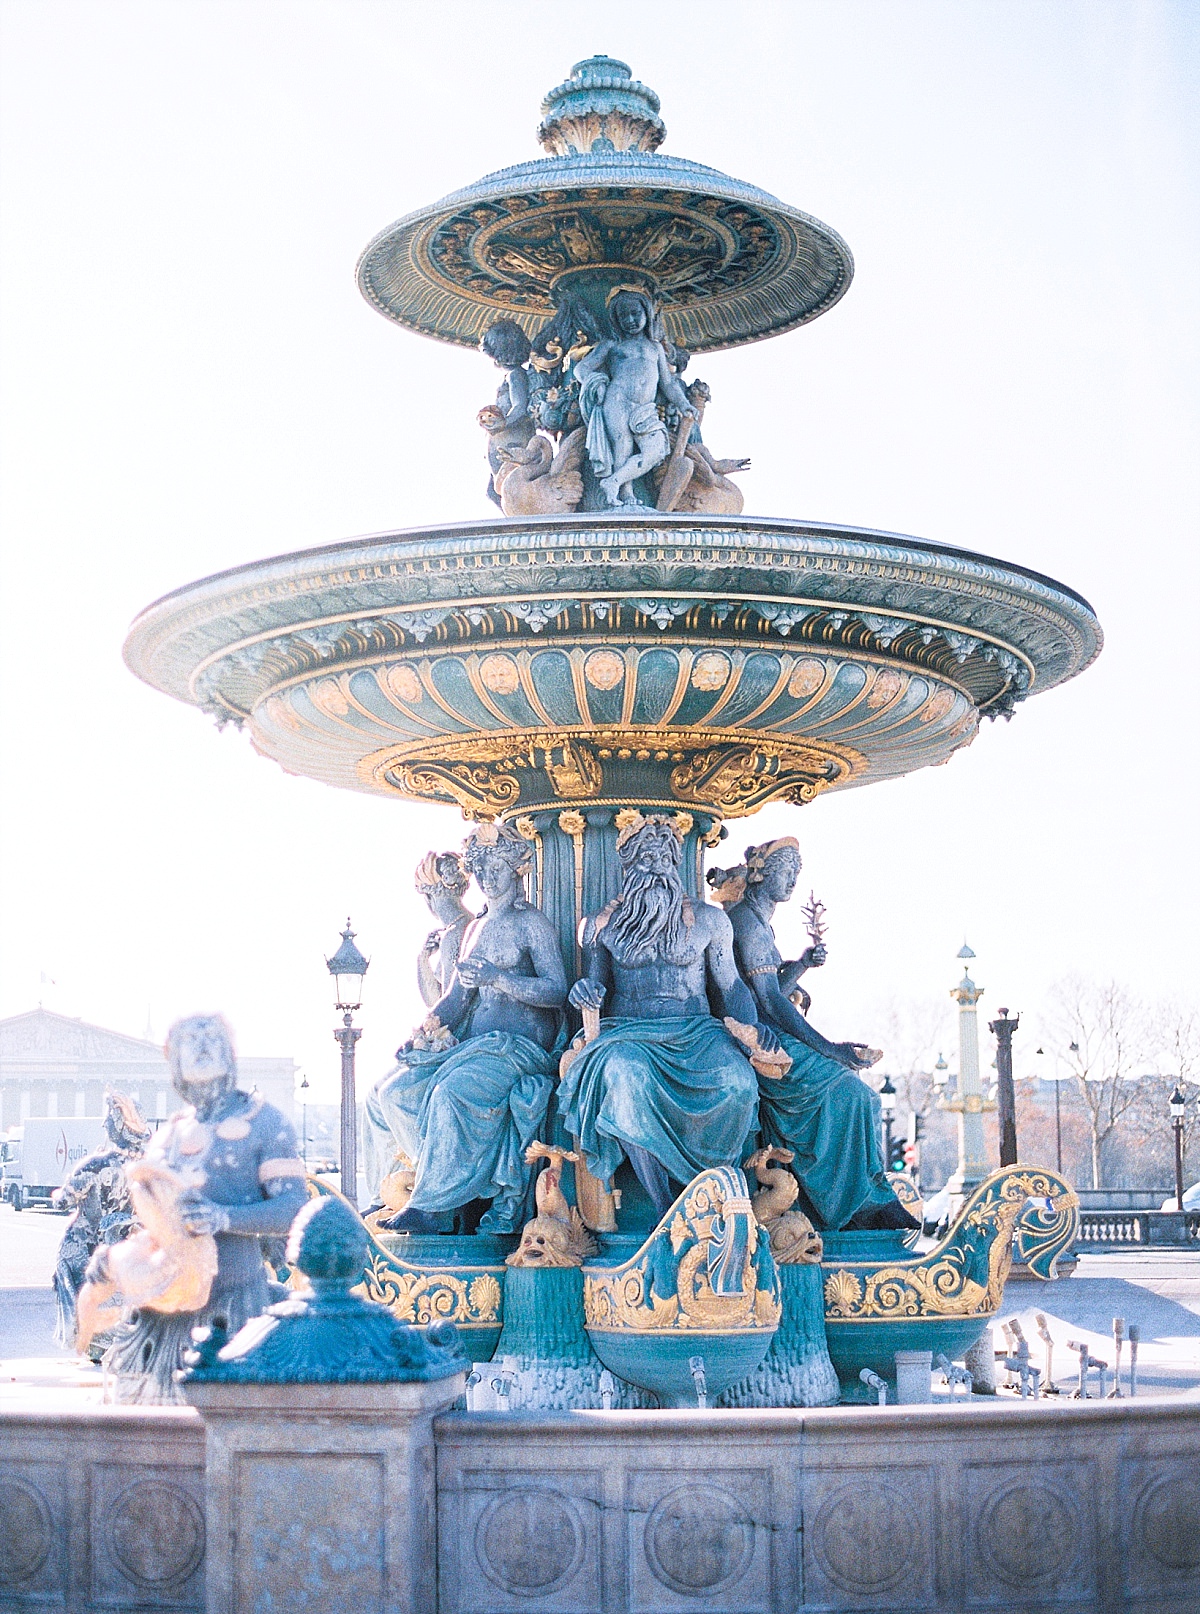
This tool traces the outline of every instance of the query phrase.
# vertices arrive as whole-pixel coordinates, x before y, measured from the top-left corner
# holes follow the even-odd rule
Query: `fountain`
[[[619,842],[632,815],[672,817],[685,891],[701,901],[705,860],[733,819],[941,765],[975,740],[982,718],[1012,717],[1022,703],[1083,671],[1101,650],[1101,629],[1088,603],[1062,583],[987,556],[894,533],[744,514],[738,460],[716,459],[706,446],[708,387],[683,381],[691,358],[786,333],[826,313],[849,289],[850,250],[830,227],[749,184],[663,152],[658,98],[611,57],[579,62],[543,103],[542,157],[501,170],[389,226],[364,250],[357,276],[362,294],[381,315],[414,333],[486,351],[507,372],[495,405],[482,411],[497,517],[372,535],[247,564],[181,588],[145,609],[130,629],[125,660],[146,683],[248,732],[255,749],[289,771],[349,790],[457,807],[468,822],[516,831],[530,846],[529,898],[553,924],[568,983],[584,971],[580,925],[620,893]],[[752,1221],[727,1166],[700,1182],[709,1209],[658,1214],[630,1171],[600,1189],[621,1189],[620,1216],[602,1206],[585,1214],[600,1247],[584,1260],[584,1309],[599,1361],[668,1402],[687,1398],[695,1354],[711,1387],[763,1364],[781,1319],[779,1278],[761,1235],[744,1294],[720,1293],[708,1279],[714,1214]],[[1074,1231],[1074,1195],[1053,1173],[1009,1170],[981,1185],[939,1251],[917,1258],[893,1232],[830,1233],[820,1268],[830,1347],[845,1388],[867,1367],[888,1376],[895,1348],[962,1354],[998,1306],[1015,1227],[1046,1277]],[[488,1361],[500,1338],[511,1235],[373,1234],[363,1289],[412,1321],[455,1320],[474,1360]],[[622,366],[639,341],[657,367],[657,408],[637,404]],[[575,1206],[592,1190],[564,1167],[564,1187]],[[781,1313],[811,1316],[816,1292]],[[686,1296],[678,1274],[696,1251]]]

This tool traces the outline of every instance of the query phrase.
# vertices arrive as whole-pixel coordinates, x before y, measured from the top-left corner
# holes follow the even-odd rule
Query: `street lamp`
[[[1183,1138],[1186,1095],[1178,1081],[1168,1101],[1174,1134],[1176,1193],[1176,1208],[1178,1212],[1183,1213]]]
[[[999,1162],[1001,1167],[1017,1164],[1017,1141],[1012,1064],[1012,1038],[1019,1025],[1019,1015],[1009,1018],[1008,1009],[1001,1005],[998,1019],[989,1023],[989,1028],[998,1040],[996,1060],[999,1137]]]
[[[302,1096],[302,1159],[307,1169],[307,1098]],[[300,1089],[302,1093],[306,1092],[310,1085],[306,1075],[302,1074]]]
[[[363,982],[369,964],[354,943],[354,934],[348,917],[341,944],[334,956],[326,960],[327,967],[336,984],[336,1008],[343,1013],[343,1024],[333,1033],[341,1049],[341,1141],[340,1160],[342,1193],[357,1210],[356,1090],[355,1085],[355,1045],[362,1032],[352,1024],[353,1013],[361,1006]]]
[[[884,1148],[885,1170],[890,1170],[892,1143],[892,1131],[897,1099],[897,1091],[889,1076],[885,1076],[884,1081],[879,1091],[880,1104],[885,1133]]]
[[[949,1080],[949,1066],[940,1051],[932,1075],[932,1083],[940,1099],[944,1093]]]

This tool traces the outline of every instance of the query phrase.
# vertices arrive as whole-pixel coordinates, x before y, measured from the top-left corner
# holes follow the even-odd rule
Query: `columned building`
[[[132,1097],[147,1120],[163,1119],[180,1106],[160,1045],[40,1008],[0,1021],[0,1133],[32,1117],[100,1116],[104,1113],[103,1092],[110,1086]],[[238,1057],[239,1085],[256,1090],[291,1119],[296,1065],[290,1057]]]

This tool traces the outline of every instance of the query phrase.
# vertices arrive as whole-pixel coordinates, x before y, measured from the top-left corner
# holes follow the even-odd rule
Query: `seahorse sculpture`
[[[788,1168],[794,1158],[794,1151],[786,1148],[768,1147],[756,1151],[742,1164],[745,1170],[754,1172],[757,1180],[762,1186],[752,1199],[752,1207],[756,1218],[768,1234],[772,1254],[777,1264],[819,1264],[823,1256],[823,1240],[806,1215],[791,1208],[798,1197],[799,1184]]]
[[[508,1266],[568,1267],[582,1265],[584,1259],[595,1253],[596,1246],[577,1209],[569,1205],[560,1185],[563,1161],[578,1161],[579,1153],[535,1140],[526,1150],[525,1159],[529,1165],[545,1159],[549,1162],[536,1179],[535,1192],[537,1215],[524,1227],[519,1248],[505,1259]]]

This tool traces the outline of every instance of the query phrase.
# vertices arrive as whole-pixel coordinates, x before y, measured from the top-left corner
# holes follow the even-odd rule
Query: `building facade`
[[[40,1008],[0,1021],[0,1132],[33,1117],[102,1116],[105,1088],[113,1088],[132,1097],[148,1120],[162,1119],[180,1107],[160,1045]],[[239,1057],[239,1085],[257,1091],[292,1120],[297,1067],[291,1057]]]

